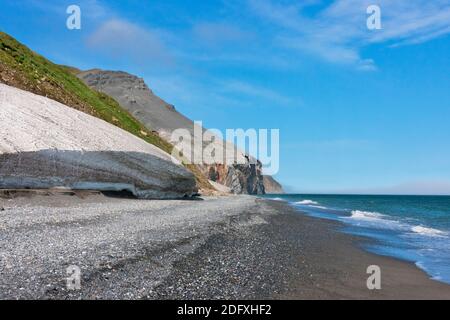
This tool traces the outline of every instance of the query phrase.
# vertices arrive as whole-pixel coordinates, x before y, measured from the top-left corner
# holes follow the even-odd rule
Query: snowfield
[[[0,84],[0,188],[49,188],[60,187],[76,189],[115,190],[127,190],[142,198],[176,198],[195,194],[195,180],[193,174],[178,163],[173,162],[171,156],[160,149],[119,128],[99,119],[71,108],[53,100],[2,84]]]

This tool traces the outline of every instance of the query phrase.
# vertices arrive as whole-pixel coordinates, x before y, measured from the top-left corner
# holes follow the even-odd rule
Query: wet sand
[[[305,270],[297,276],[294,274],[286,291],[276,297],[284,299],[450,299],[450,285],[433,280],[423,271],[411,263],[388,257],[372,254],[363,250],[362,246],[369,240],[344,234],[338,231],[341,225],[336,222],[301,215],[294,218],[292,222],[287,221],[283,224],[296,224],[295,229],[302,234],[302,240],[306,245],[301,246],[303,250],[298,257],[300,270]],[[381,268],[381,290],[368,290],[366,282],[370,275],[366,273],[367,267],[375,264]],[[275,203],[274,206],[281,210],[293,210],[285,204],[279,204]],[[303,275],[306,271],[309,275],[309,279]],[[291,220],[288,214],[284,219]]]

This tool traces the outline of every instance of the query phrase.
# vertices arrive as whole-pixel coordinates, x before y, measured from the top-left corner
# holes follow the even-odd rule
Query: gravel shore
[[[405,298],[450,298],[450,287],[428,279],[427,275],[411,264],[366,253],[358,247],[362,240],[336,232],[338,224],[307,217],[296,212],[286,204],[248,196],[212,197],[196,201],[154,201],[114,198],[96,195],[86,197],[60,195],[0,199],[0,253],[0,299],[258,299]],[[383,271],[383,289],[376,292],[369,291],[366,286],[366,267],[373,264],[379,265]],[[78,266],[81,271],[81,290],[67,290],[68,266]]]
[[[264,216],[273,214],[253,197],[234,197],[212,198],[195,201],[154,201],[108,198],[100,194],[83,199],[75,196],[36,196],[32,198],[18,198],[0,201],[0,205],[3,209],[0,214],[0,298],[39,299],[138,299],[162,295],[163,290],[155,291],[162,281],[174,272],[173,266],[177,261],[186,259],[214,235],[222,233],[241,233],[255,225],[266,223]],[[69,291],[66,287],[66,268],[73,265],[80,267],[82,276],[80,291]]]

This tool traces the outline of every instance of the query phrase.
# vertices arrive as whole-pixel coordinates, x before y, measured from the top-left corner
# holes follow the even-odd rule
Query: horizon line
[[[392,194],[372,193],[374,194],[366,193],[318,193],[304,192],[306,193],[300,192],[288,192],[281,194],[276,194],[268,193],[265,195],[321,195],[342,196],[347,196],[351,195],[356,196],[425,196],[431,196],[429,197],[438,196],[449,197],[450,193],[448,194],[401,194],[403,193],[396,194]]]

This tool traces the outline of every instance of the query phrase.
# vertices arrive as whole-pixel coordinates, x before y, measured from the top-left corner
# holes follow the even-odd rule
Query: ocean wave
[[[321,209],[329,209],[327,207],[318,205],[310,205],[310,207]]]
[[[318,205],[319,203],[315,201],[309,200],[301,200],[303,201],[299,201],[295,202],[296,204],[305,205]]]
[[[377,212],[371,212],[365,211],[355,210],[351,212],[351,216],[346,218],[357,222],[364,223],[371,227],[389,229],[394,229],[406,233],[411,232],[415,234],[426,236],[441,237],[447,235],[443,231],[420,225],[415,226],[408,223],[397,220],[392,219],[387,216]]]
[[[269,198],[270,200],[277,201],[286,201],[284,199],[277,197],[273,198]]]
[[[444,236],[446,233],[440,230],[435,229],[427,227],[421,226],[415,226],[411,228],[411,229],[412,232],[417,233],[422,235],[431,236]]]
[[[384,229],[402,231],[406,231],[410,229],[410,226],[400,221],[388,218],[388,216],[382,214],[377,212],[363,211],[359,210],[351,211],[351,216],[341,218],[353,224],[360,226],[370,227],[378,229]]]
[[[358,210],[355,210],[351,212],[351,218],[356,219],[366,219],[371,220],[378,219],[382,219],[386,216],[382,214],[377,212],[362,211]]]
[[[366,247],[372,252],[408,260],[415,262],[417,266],[428,273],[435,280],[450,283],[450,274],[447,263],[450,256],[449,240],[450,236],[450,230],[447,219],[443,224],[434,224],[433,215],[428,215],[430,210],[441,211],[440,200],[432,199],[433,203],[429,203],[424,199],[418,199],[414,203],[411,198],[405,199],[399,198],[397,202],[392,197],[380,199],[380,203],[375,199],[366,205],[370,205],[364,208],[365,202],[349,197],[347,202],[319,199],[315,201],[309,200],[303,195],[291,200],[291,204],[301,212],[310,216],[343,222],[346,227],[342,231],[376,240],[376,242]],[[448,208],[447,200],[443,203],[442,208]],[[313,203],[317,201],[326,203],[327,208],[321,204]],[[403,209],[396,213],[391,211],[399,208]]]

